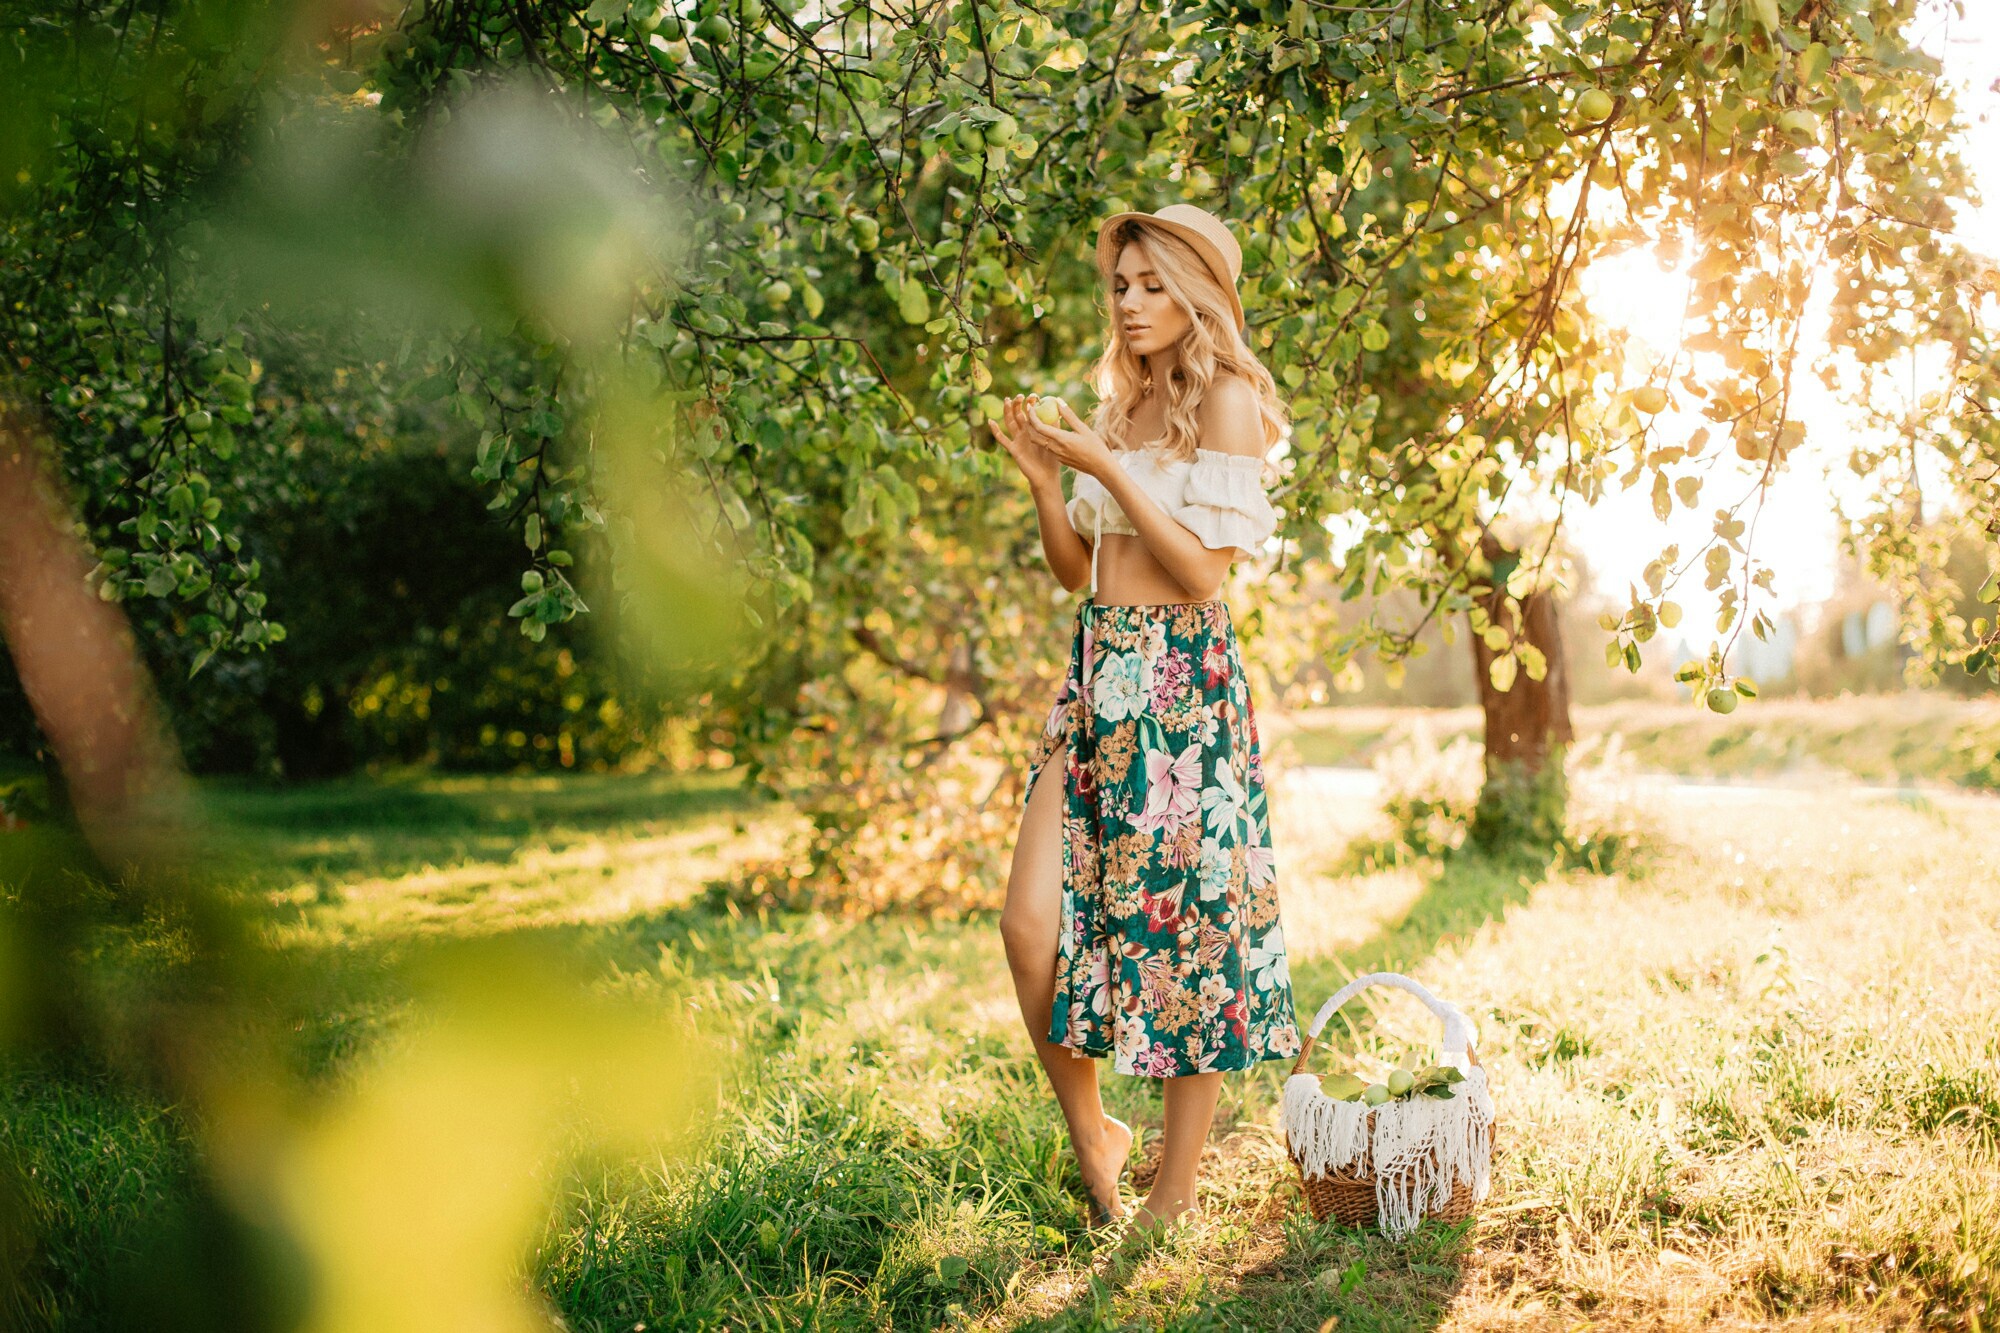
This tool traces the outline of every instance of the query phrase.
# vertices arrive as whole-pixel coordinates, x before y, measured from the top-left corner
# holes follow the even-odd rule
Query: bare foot
[[[1133,1132],[1125,1123],[1106,1114],[1099,1139],[1093,1144],[1076,1144],[1077,1156],[1086,1188],[1091,1196],[1093,1222],[1099,1226],[1126,1215],[1118,1190],[1133,1139]]]
[[[1203,1215],[1189,1201],[1149,1196],[1143,1204],[1128,1215],[1127,1227],[1117,1247],[1120,1262],[1135,1261],[1164,1241],[1179,1223],[1196,1221]]]
[[[1192,1222],[1201,1216],[1190,1199],[1170,1198],[1156,1194],[1150,1196],[1130,1214],[1130,1225],[1134,1231],[1157,1231],[1162,1233],[1182,1218]]]

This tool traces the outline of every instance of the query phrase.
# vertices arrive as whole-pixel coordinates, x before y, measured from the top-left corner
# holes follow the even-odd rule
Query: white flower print
[[[1107,656],[1091,686],[1093,707],[1105,721],[1116,722],[1141,714],[1146,707],[1153,690],[1153,673],[1150,663],[1135,653],[1114,653]]]
[[[1223,896],[1227,889],[1231,866],[1230,852],[1211,836],[1202,840],[1199,864],[1200,896],[1203,901],[1212,900]]]
[[[1206,748],[1213,746],[1220,735],[1221,727],[1220,720],[1212,710],[1204,709],[1194,729],[1194,738]]]
[[[1177,832],[1188,820],[1197,817],[1201,746],[1197,740],[1176,755],[1165,749],[1149,749],[1145,754],[1148,789],[1147,802],[1142,812],[1131,821],[1133,829],[1143,832]]]
[[[1144,659],[1150,664],[1155,663],[1165,651],[1167,646],[1167,628],[1163,622],[1155,621],[1146,626],[1144,642],[1141,649]]]
[[[1235,996],[1235,989],[1220,975],[1211,973],[1203,978],[1198,992],[1204,1017],[1211,1017]]]
[[[1117,1023],[1115,1063],[1122,1068],[1120,1072],[1135,1072],[1135,1066],[1144,1056],[1150,1044],[1144,1023],[1136,1020]]]
[[[1249,951],[1248,966],[1254,977],[1256,989],[1267,991],[1283,986],[1289,986],[1289,970],[1281,924],[1274,924],[1260,943],[1253,945]]]
[[[1237,833],[1248,799],[1247,792],[1235,777],[1228,758],[1224,756],[1217,759],[1215,767],[1215,784],[1203,790],[1201,797],[1202,805],[1207,814],[1206,826],[1212,834]]]

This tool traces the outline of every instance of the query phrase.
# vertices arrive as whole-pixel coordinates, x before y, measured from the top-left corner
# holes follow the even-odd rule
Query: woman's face
[[[1174,346],[1191,326],[1192,321],[1170,297],[1152,270],[1152,260],[1142,241],[1127,242],[1119,256],[1113,276],[1112,306],[1124,337],[1134,353],[1145,357]]]

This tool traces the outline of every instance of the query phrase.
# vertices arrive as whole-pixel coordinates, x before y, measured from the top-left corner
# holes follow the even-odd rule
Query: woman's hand
[[[1028,418],[1046,450],[1059,462],[1101,480],[1117,465],[1108,446],[1098,434],[1079,418],[1065,400],[1058,400],[1058,407],[1068,429],[1049,425],[1029,413]]]
[[[993,434],[1007,450],[1031,486],[1059,484],[1059,460],[1044,444],[1037,428],[1041,424],[1032,417],[1025,396],[1017,395],[1005,400],[1002,413],[1008,429],[1003,431],[998,422],[988,422]]]

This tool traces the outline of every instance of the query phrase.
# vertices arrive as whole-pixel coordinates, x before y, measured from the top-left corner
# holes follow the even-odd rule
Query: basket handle
[[[1427,1006],[1443,1025],[1440,1062],[1467,1071],[1469,1066],[1478,1063],[1472,1051],[1473,1040],[1472,1025],[1462,1012],[1448,1002],[1440,999],[1419,983],[1404,975],[1392,972],[1375,972],[1354,978],[1324,1003],[1309,1026],[1301,1051],[1291,1072],[1295,1074],[1303,1072],[1320,1032],[1340,1007],[1362,990],[1375,984],[1401,989],[1415,996]]]

